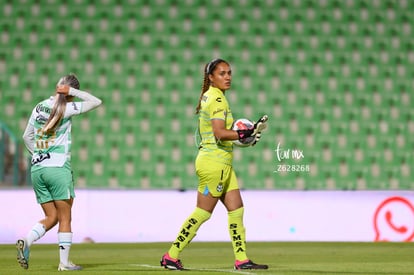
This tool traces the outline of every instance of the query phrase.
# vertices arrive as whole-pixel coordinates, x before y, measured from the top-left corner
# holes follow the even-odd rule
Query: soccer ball
[[[240,118],[233,122],[232,129],[233,130],[243,130],[252,129],[254,128],[254,124],[251,120],[244,118]],[[248,137],[241,140],[232,140],[233,144],[239,147],[247,147],[251,145],[254,142],[255,138],[256,137]]]

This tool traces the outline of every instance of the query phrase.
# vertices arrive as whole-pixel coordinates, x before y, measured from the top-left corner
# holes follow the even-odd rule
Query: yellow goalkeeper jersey
[[[215,138],[212,128],[211,120],[217,119],[225,121],[226,128],[230,129],[233,123],[233,116],[226,98],[222,91],[220,89],[210,86],[208,90],[205,92],[201,101],[201,107],[199,115],[199,132],[201,139],[199,157],[204,157],[223,163],[230,165],[232,164],[233,154],[233,145],[232,141],[220,141]]]

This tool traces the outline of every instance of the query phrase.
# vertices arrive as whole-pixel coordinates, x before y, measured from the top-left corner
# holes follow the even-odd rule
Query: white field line
[[[254,273],[243,271],[236,270],[218,269],[212,269],[194,268],[190,268],[189,271],[210,271],[215,272],[232,273],[237,274],[252,275],[256,275],[256,273]],[[159,269],[164,267],[150,265],[146,264],[129,264],[132,266],[137,266],[150,268]]]

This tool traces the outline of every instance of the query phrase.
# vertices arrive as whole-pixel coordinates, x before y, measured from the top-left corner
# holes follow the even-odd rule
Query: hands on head
[[[70,87],[69,85],[57,85],[56,88],[56,93],[65,95],[66,97],[69,93]]]

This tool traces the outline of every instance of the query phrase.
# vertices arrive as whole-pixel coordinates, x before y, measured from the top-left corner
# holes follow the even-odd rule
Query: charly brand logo
[[[278,161],[276,170],[274,171],[275,173],[280,172],[309,172],[310,168],[308,164],[298,164],[301,160],[305,158],[305,155],[303,150],[297,148],[291,149],[293,148],[286,148],[282,147],[281,143],[279,142],[276,149],[275,148],[276,157],[277,161]],[[291,164],[283,163],[289,161],[292,160],[296,162],[295,164]]]

